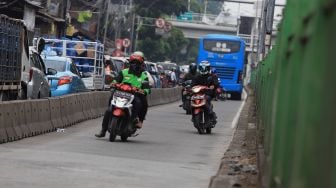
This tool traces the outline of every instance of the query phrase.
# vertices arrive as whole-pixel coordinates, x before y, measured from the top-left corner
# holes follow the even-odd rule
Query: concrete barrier
[[[38,99],[40,100],[35,100],[31,101],[34,107],[34,105],[36,105],[38,112],[37,116],[38,116],[37,122],[36,122],[38,127],[37,128],[40,133],[45,133],[53,131],[54,129],[52,125],[50,111],[49,99]]]
[[[106,110],[108,105],[108,101],[110,97],[111,93],[112,92],[107,91],[109,92],[99,92],[100,96],[99,97],[100,104],[99,105],[99,111],[98,109],[100,116],[103,116]]]
[[[79,94],[78,96],[82,102],[82,111],[83,109],[84,119],[87,120],[92,119],[93,115],[91,110],[90,101],[89,96],[90,98],[90,93],[82,93],[84,94]]]
[[[25,105],[25,110],[28,111],[30,110],[30,114],[29,112],[27,117],[26,115],[27,123],[27,125],[29,128],[32,134],[33,135],[37,135],[42,134],[42,132],[39,126],[39,121],[38,123],[39,117],[39,110],[38,103],[37,103],[32,100],[27,102],[31,105]]]
[[[95,92],[90,92],[70,95],[54,98],[36,100],[20,101],[0,102],[0,143],[3,143],[41,134],[56,130],[58,128],[63,128],[85,120],[99,117],[103,115],[107,107],[109,98],[111,93],[106,91],[106,92],[97,91]],[[181,88],[166,88],[164,89],[152,89],[151,95],[147,95],[149,106],[152,106],[164,104],[176,101],[180,99],[180,94]]]
[[[30,130],[27,126],[27,122],[25,114],[25,110],[24,101],[16,101],[16,103],[14,103],[16,111],[16,113],[17,121],[15,125],[13,125],[16,132],[19,137],[19,139],[21,138],[25,138],[31,136]]]
[[[5,118],[4,120],[5,113],[4,108],[1,104],[0,107],[0,144],[3,143],[7,142],[7,134],[5,128]]]
[[[71,118],[71,122],[73,123],[77,123],[83,121],[84,119],[83,109],[81,101],[79,100],[79,96],[78,98],[76,93],[75,95],[70,95],[68,96],[68,100],[70,100],[71,108],[70,112],[68,117]]]
[[[14,102],[6,102],[2,104],[2,110],[4,114],[3,119],[4,119],[3,123],[7,136],[6,140],[9,141],[14,141],[19,139],[15,129],[14,130],[14,126],[16,123],[16,116],[13,114],[16,113]],[[21,132],[20,130],[19,134],[19,136]]]
[[[48,98],[49,102],[50,110],[50,116],[53,127],[55,129],[59,128],[63,128],[64,126],[64,124],[62,120],[61,111],[61,107],[60,98]]]
[[[58,99],[60,100],[61,118],[63,123],[63,127],[66,127],[71,125],[71,123],[68,118],[68,115],[70,111],[70,107],[71,107],[69,103],[68,98],[67,96],[63,96]]]
[[[91,110],[93,117],[91,118],[98,118],[100,115],[98,107],[99,107],[99,97],[97,93],[98,92],[92,92],[90,98],[91,106]]]

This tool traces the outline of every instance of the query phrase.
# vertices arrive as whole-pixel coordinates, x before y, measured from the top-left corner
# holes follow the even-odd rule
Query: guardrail
[[[335,118],[336,90],[334,86],[336,80],[335,71],[336,67],[334,42],[336,41],[335,31],[336,11],[336,1],[302,0],[288,0],[284,14],[285,16],[277,40],[276,45],[268,55],[253,72],[251,82],[255,89],[256,95],[256,105],[258,121],[258,128],[261,142],[258,146],[262,175],[262,187],[279,188],[295,188],[336,187],[336,137]]]
[[[90,92],[50,98],[35,100],[26,100],[8,101],[0,103],[0,144],[50,132],[57,130],[57,128],[64,128],[86,120],[97,118],[103,115],[107,107],[110,95],[110,91],[97,91],[93,92]],[[181,87],[175,87],[177,88],[152,89],[152,92],[148,97],[149,106],[153,106],[173,102],[179,100],[181,96]]]

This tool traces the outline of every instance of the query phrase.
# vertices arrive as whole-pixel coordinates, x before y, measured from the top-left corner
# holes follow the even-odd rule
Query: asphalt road
[[[211,135],[199,135],[190,120],[190,116],[185,115],[183,110],[175,103],[150,108],[143,128],[138,136],[134,138],[129,138],[129,142],[124,143],[118,138],[117,142],[112,143],[108,141],[108,137],[101,139],[94,138],[94,134],[99,131],[102,118],[84,122],[68,128],[63,132],[55,132],[10,143],[0,144],[0,187],[13,188],[89,188],[103,188],[107,187],[120,188],[134,187],[139,188],[207,188],[210,181],[210,177],[216,174],[222,157],[232,138],[233,132],[231,124],[242,102],[238,101],[214,102],[218,118],[218,124]]]

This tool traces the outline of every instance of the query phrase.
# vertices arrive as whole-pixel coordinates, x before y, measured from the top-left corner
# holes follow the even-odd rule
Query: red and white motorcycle
[[[191,88],[192,92],[193,93],[191,99],[192,115],[192,119],[194,126],[198,131],[199,134],[205,134],[203,133],[211,134],[211,129],[215,127],[215,122],[210,120],[212,119],[211,118],[206,109],[207,98],[206,97],[206,92],[207,90],[211,90],[208,86],[197,85]]]
[[[110,104],[112,108],[112,115],[110,119],[108,125],[108,130],[110,134],[109,139],[112,142],[116,140],[116,136],[120,136],[122,141],[127,141],[128,137],[132,136],[137,130],[135,121],[131,119],[132,107],[132,103],[134,99],[134,95],[137,93],[144,94],[144,91],[137,88],[133,87],[128,84],[120,83],[122,84],[115,84],[111,86],[115,89],[113,96]]]

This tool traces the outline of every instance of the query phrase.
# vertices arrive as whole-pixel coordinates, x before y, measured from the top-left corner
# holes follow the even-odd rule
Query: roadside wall
[[[334,87],[336,80],[335,46],[336,42],[336,0],[287,0],[287,4],[284,14],[284,18],[279,32],[277,44],[265,60],[260,63],[253,73],[252,82],[256,93],[258,122],[258,129],[260,137],[260,164],[263,175],[261,179],[264,187],[279,188],[297,188],[336,187],[336,125],[335,121],[336,87]]]
[[[103,115],[108,105],[108,100],[111,94],[109,91],[94,91],[96,92],[91,92],[68,95],[60,97],[55,97],[46,99],[32,100],[23,100],[0,102],[0,143],[4,143],[54,131],[58,128],[64,128],[86,120],[97,118]],[[174,102],[180,99],[181,95],[181,88],[177,87],[176,88],[152,89],[152,93],[148,97],[149,106],[152,106]]]

